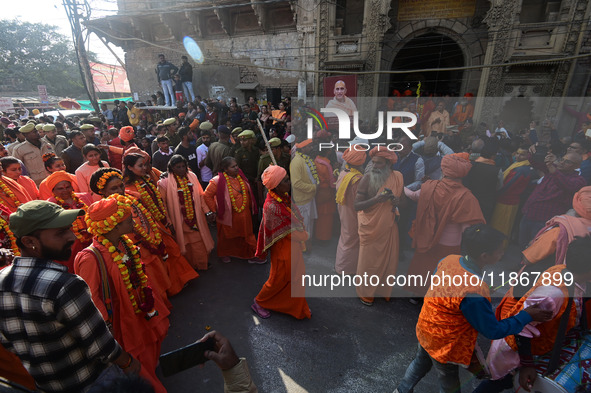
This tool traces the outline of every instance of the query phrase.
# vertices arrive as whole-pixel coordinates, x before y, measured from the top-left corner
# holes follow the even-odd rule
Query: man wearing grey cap
[[[125,373],[138,373],[141,367],[139,362],[124,351],[111,334],[104,320],[92,301],[88,286],[80,277],[68,272],[66,266],[54,261],[69,259],[75,237],[71,229],[72,224],[77,217],[84,214],[83,210],[77,209],[65,210],[58,205],[50,202],[37,200],[23,204],[10,217],[10,226],[22,255],[14,260],[13,264],[0,271],[0,342],[5,348],[18,356],[40,390],[47,392],[80,392],[97,382]]]

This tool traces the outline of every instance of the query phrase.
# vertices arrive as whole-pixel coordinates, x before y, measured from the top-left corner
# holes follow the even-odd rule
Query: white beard
[[[371,197],[375,196],[378,192],[383,186],[389,177],[392,171],[390,168],[378,169],[374,168],[370,171],[369,176],[368,195]]]

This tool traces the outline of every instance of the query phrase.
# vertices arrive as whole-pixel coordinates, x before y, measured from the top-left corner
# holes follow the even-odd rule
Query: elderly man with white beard
[[[398,263],[399,243],[397,222],[399,215],[398,206],[404,205],[405,199],[403,192],[403,177],[401,173],[391,169],[393,164],[397,162],[397,154],[383,146],[377,146],[369,152],[374,167],[360,180],[354,206],[358,213],[358,230],[360,242],[359,260],[356,274],[367,278],[357,289],[357,293],[362,303],[368,306],[372,306],[375,296],[383,297],[388,301],[390,297],[392,288],[386,285],[386,276],[395,274]],[[370,284],[369,279],[372,275],[374,281]]]

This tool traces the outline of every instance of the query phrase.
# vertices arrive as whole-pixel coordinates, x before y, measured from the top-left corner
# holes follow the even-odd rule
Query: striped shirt
[[[14,259],[13,264],[0,271],[0,341],[5,348],[18,355],[25,367],[35,380],[39,389],[48,392],[80,392],[84,387],[93,383],[109,362],[119,356],[122,350],[109,331],[101,315],[94,305],[87,284],[78,276],[68,273],[66,267],[53,261],[24,257]]]

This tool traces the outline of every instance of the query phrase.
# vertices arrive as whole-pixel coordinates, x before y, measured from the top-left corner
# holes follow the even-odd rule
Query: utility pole
[[[88,61],[87,53],[84,45],[85,43],[82,34],[82,30],[80,22],[80,15],[77,0],[64,0],[63,4],[70,23],[75,51],[77,56],[79,68],[83,84],[88,95],[92,105],[97,113],[98,115],[100,111],[92,77],[90,65]],[[88,8],[88,4],[86,4],[87,10]]]

